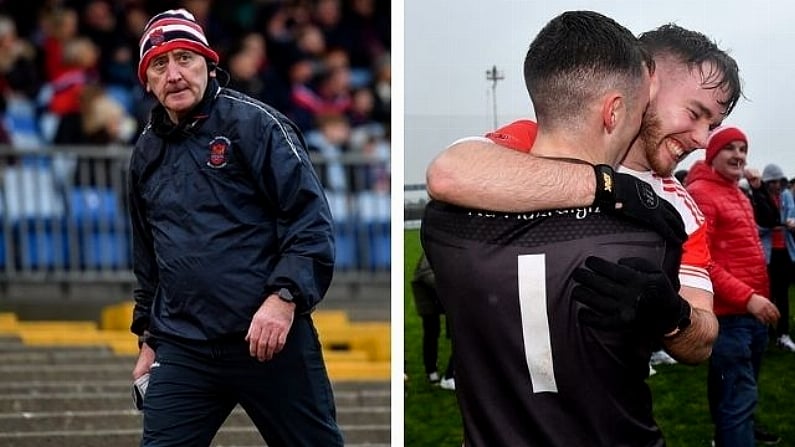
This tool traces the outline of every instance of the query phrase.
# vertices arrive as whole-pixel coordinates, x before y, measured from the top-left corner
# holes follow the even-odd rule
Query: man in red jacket
[[[707,221],[707,237],[713,262],[710,272],[714,293],[714,310],[719,320],[719,333],[709,362],[708,397],[713,421],[715,425],[715,446],[754,446],[754,424],[753,415],[758,396],[757,383],[762,355],[767,344],[767,325],[776,323],[780,315],[778,309],[768,298],[768,280],[765,258],[750,202],[739,186],[739,181],[745,176],[752,188],[762,187],[758,171],[745,168],[748,148],[747,137],[738,127],[724,126],[713,130],[708,141],[705,161],[699,161],[691,169],[687,178],[687,189],[695,200]]]

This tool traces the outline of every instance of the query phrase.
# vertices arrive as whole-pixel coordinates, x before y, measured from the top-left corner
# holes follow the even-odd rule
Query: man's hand
[[[268,296],[253,317],[245,340],[249,342],[251,356],[256,358],[260,361],[270,360],[276,354],[283,349],[294,318],[295,304],[281,300],[275,293]]]
[[[745,168],[743,172],[743,176],[745,177],[749,184],[753,189],[758,189],[762,186],[761,174],[758,169],[754,168]]]
[[[580,320],[585,324],[602,329],[620,330],[624,329],[645,331],[656,337],[666,335],[676,331],[690,316],[691,308],[687,301],[680,297],[662,270],[646,259],[640,258],[621,258],[617,264],[591,255],[584,263],[590,270],[581,267],[576,269],[571,277],[580,284],[573,289],[572,298],[588,306],[580,311]]]
[[[623,173],[613,173],[613,192],[614,202],[596,201],[594,205],[599,206],[602,212],[615,215],[621,216],[643,225],[659,233],[667,241],[676,245],[681,245],[687,238],[683,221],[679,213],[669,202],[658,197],[651,185],[631,175]]]
[[[141,346],[140,352],[132,373],[133,380],[137,380],[137,379],[150,371],[151,366],[154,362],[155,358],[155,352],[145,341]]]
[[[143,411],[144,397],[148,386],[149,374],[151,367],[154,362],[156,355],[153,349],[144,341],[141,345],[139,355],[132,373],[133,377],[132,396],[134,406],[138,411]]]
[[[768,299],[758,294],[754,293],[749,300],[746,307],[749,312],[759,321],[764,324],[771,325],[775,325],[780,317],[780,313],[777,307]]]

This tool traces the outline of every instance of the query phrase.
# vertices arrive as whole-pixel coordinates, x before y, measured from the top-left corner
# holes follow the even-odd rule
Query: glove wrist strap
[[[594,170],[596,179],[596,183],[595,196],[593,205],[602,208],[610,208],[614,207],[616,202],[615,186],[615,172],[611,166],[604,164],[599,164],[594,166]]]
[[[676,327],[672,331],[664,335],[665,338],[669,338],[673,337],[677,335],[683,331],[691,325],[692,308],[688,302],[680,297],[681,305],[679,314],[679,318]]]

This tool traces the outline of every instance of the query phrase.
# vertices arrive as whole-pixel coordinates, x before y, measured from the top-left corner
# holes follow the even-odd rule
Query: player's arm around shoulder
[[[462,206],[506,212],[519,212],[546,209],[588,206],[594,202],[595,188],[594,172],[592,166],[542,158],[523,152],[507,149],[485,138],[474,137],[460,140],[454,143],[432,161],[426,172],[426,181],[429,195],[434,199]]]
[[[713,345],[718,333],[718,322],[713,310],[713,294],[700,288],[683,286],[680,290],[680,296],[690,304],[691,308],[690,325],[686,328],[672,335],[663,338],[663,343],[666,349],[677,361],[687,364],[696,364],[704,361],[710,357]]]

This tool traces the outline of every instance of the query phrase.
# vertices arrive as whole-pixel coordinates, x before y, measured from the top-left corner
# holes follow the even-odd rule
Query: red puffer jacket
[[[736,183],[723,177],[702,161],[698,161],[688,173],[686,188],[695,200],[706,218],[709,246],[713,263],[710,269],[710,274],[714,290],[714,308],[716,315],[721,316],[748,313],[746,305],[753,292],[769,298],[769,285],[764,254],[750,201]]]

